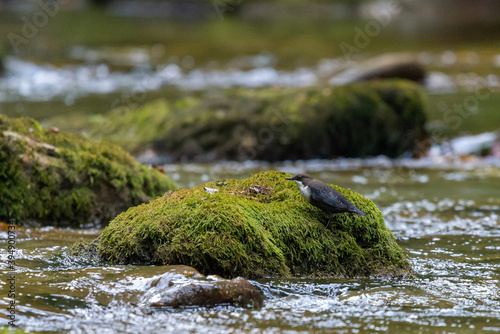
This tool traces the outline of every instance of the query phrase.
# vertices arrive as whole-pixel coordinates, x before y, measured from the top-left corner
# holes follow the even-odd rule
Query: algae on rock
[[[335,86],[295,88],[231,89],[217,96],[210,95],[198,98],[190,97],[173,102],[158,100],[135,109],[124,107],[115,109],[103,115],[97,115],[85,121],[78,121],[79,129],[85,128],[90,135],[105,138],[120,145],[131,152],[138,153],[150,148],[174,161],[211,161],[219,159],[236,160],[265,160],[269,161],[342,157],[359,157],[381,155],[396,157],[406,152],[414,151],[419,143],[426,139],[424,125],[426,121],[423,91],[417,84],[403,80],[385,80],[381,81],[356,83],[340,87]],[[63,121],[52,120],[59,126],[65,126]]]
[[[97,252],[100,259],[111,263],[134,264],[180,264],[192,266],[204,274],[216,274],[225,277],[235,277],[240,275],[247,278],[301,276],[332,277],[345,276],[349,277],[378,275],[391,276],[401,276],[411,273],[411,266],[405,258],[392,233],[386,228],[382,214],[372,201],[351,190],[334,187],[368,215],[364,217],[348,213],[334,215],[330,222],[325,213],[306,202],[301,196],[294,183],[285,180],[286,174],[270,170],[241,181],[235,180],[214,181],[193,188],[169,192],[148,204],[136,206],[117,216],[94,242],[86,248]]]
[[[127,153],[114,144],[94,142],[80,135],[64,133],[57,133],[43,129],[39,123],[32,119],[26,118],[15,119],[0,115],[0,218],[13,218],[20,224],[35,224],[65,226],[77,226],[91,223],[97,225],[110,219],[131,206],[146,202],[176,187],[173,181],[159,172],[137,162]]]

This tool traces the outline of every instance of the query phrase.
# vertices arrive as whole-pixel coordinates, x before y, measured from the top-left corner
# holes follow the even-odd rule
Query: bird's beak
[[[293,182],[293,177],[288,177],[284,179],[288,180],[292,180]]]

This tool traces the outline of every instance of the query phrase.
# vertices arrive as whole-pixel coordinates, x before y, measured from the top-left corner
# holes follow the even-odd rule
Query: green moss
[[[198,98],[189,98],[171,102],[160,100],[136,109],[121,108],[91,119],[87,125],[91,136],[104,137],[135,153],[149,147],[169,156],[175,161],[195,160],[200,161],[212,161],[216,159],[244,160],[253,159],[273,161],[280,160],[343,157],[357,157],[381,155],[396,157],[407,151],[412,151],[426,136],[424,125],[426,120],[424,112],[425,106],[422,90],[414,83],[398,80],[357,83],[341,87],[322,87],[273,89],[232,89],[217,97],[209,96]]]
[[[0,114],[0,218],[14,218],[21,223],[35,222],[43,224],[70,226],[107,221],[129,207],[143,203],[176,187],[174,182],[160,173],[136,162],[130,155],[115,145],[95,142],[80,135],[53,132],[43,129],[38,122],[27,118],[11,119]]]
[[[22,329],[15,327],[0,327],[0,334],[19,334],[30,333],[28,332],[27,332]]]
[[[363,217],[348,213],[334,215],[331,221],[325,213],[307,203],[301,196],[295,184],[284,179],[286,174],[270,170],[241,181],[229,180],[207,183],[194,188],[170,192],[152,202],[131,208],[114,219],[90,248],[97,251],[101,260],[113,263],[138,264],[180,264],[193,266],[204,274],[217,274],[226,277],[242,276],[246,277],[287,276],[292,275],[325,277],[334,276],[404,275],[411,272],[411,268],[391,232],[386,228],[382,215],[373,202],[350,190],[334,187],[368,215]],[[203,187],[218,189],[214,194],[207,193]]]

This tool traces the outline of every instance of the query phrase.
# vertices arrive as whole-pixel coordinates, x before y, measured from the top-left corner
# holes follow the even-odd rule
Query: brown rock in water
[[[150,306],[155,307],[185,308],[194,307],[210,307],[224,305],[228,305],[249,308],[261,308],[263,304],[263,297],[256,287],[252,285],[245,279],[240,277],[230,280],[213,275],[209,276],[202,275],[192,267],[184,266],[172,266],[172,269],[161,276],[151,283],[151,288],[148,292],[149,296],[146,297],[149,301]]]
[[[426,73],[425,68],[417,56],[410,54],[387,54],[368,59],[345,71],[340,73],[331,79],[330,80],[330,84],[337,84],[341,85],[354,82],[393,78],[406,79],[420,83],[425,79]]]

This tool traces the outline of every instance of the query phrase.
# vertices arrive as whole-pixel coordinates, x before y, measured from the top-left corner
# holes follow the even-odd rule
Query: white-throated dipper
[[[366,216],[366,214],[355,206],[345,197],[329,185],[313,178],[306,174],[298,174],[294,176],[286,179],[296,182],[300,190],[302,196],[311,204],[321,209],[330,215],[336,213],[349,212],[356,213],[362,216]]]

